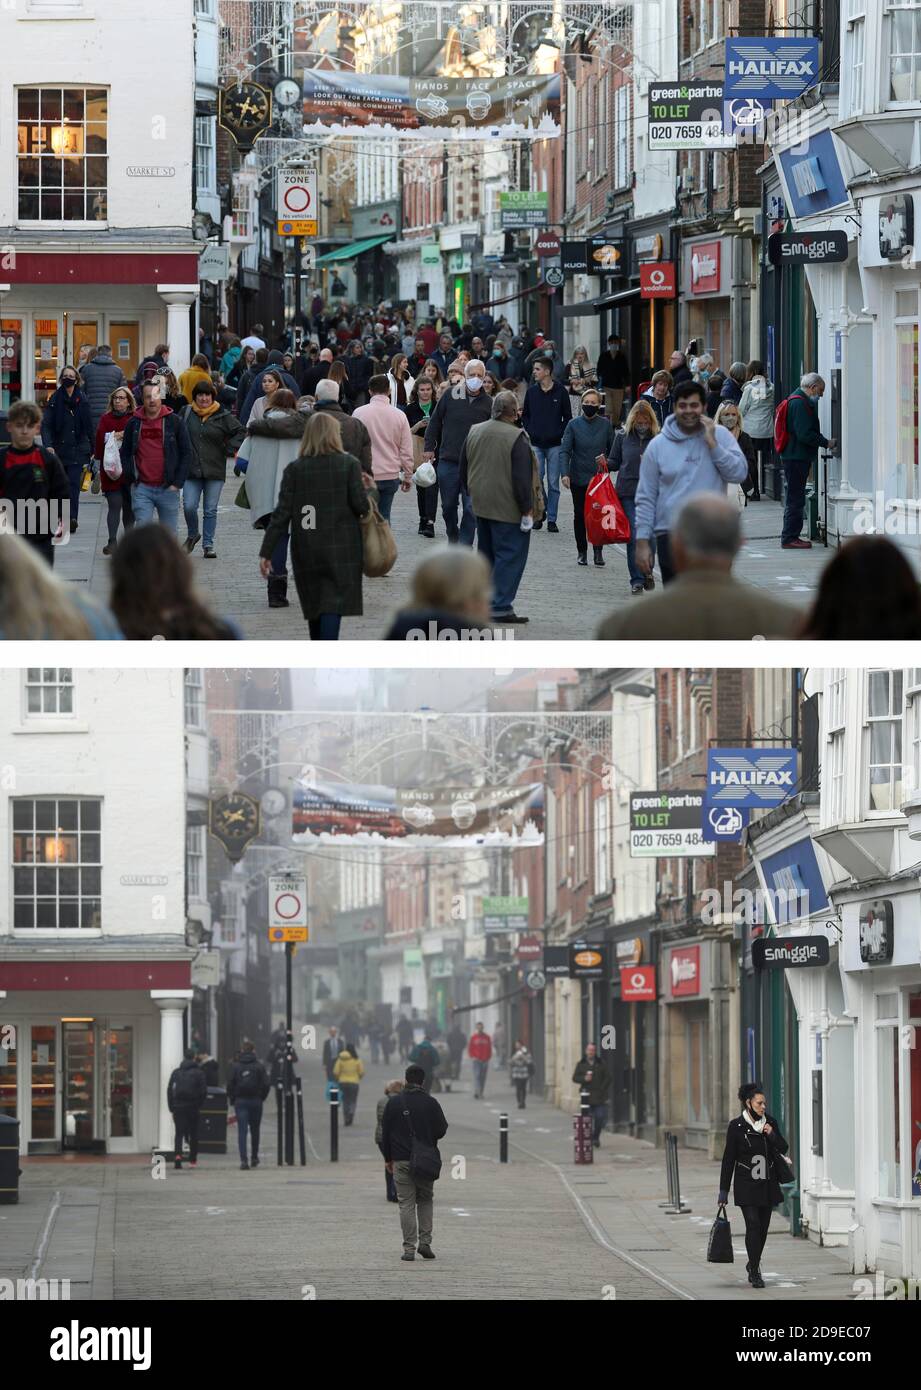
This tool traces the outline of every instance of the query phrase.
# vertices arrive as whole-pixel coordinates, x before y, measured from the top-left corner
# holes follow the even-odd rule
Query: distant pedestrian
[[[641,399],[647,402],[656,415],[660,429],[664,426],[666,419],[672,414],[674,406],[672,391],[674,383],[670,373],[666,371],[657,371],[652,376],[649,388],[642,393]]]
[[[393,1176],[399,1204],[403,1246],[402,1261],[414,1261],[417,1245],[421,1258],[432,1259],[433,1217],[433,1186],[442,1165],[437,1143],[447,1132],[448,1126],[440,1104],[423,1090],[425,1074],[421,1066],[411,1065],[405,1071],[406,1084],[402,1092],[391,1096],[383,1112],[381,1148],[387,1167]]]
[[[722,388],[726,380],[726,373],[719,369],[711,373],[708,380],[704,383],[706,392],[705,412],[708,417],[714,418],[721,403],[721,396]]]
[[[196,1059],[204,1074],[207,1088],[219,1088],[219,1065],[216,1059],[209,1054],[205,1049],[197,1053]]]
[[[731,1183],[735,1205],[741,1208],[745,1224],[748,1280],[753,1288],[765,1288],[760,1266],[773,1208],[784,1200],[781,1185],[792,1178],[792,1164],[783,1158],[789,1148],[775,1118],[767,1113],[765,1095],[759,1082],[748,1082],[739,1088],[738,1097],[742,1105],[742,1114],[729,1123],[722,1160],[718,1201],[721,1206],[728,1202]]]
[[[739,409],[743,427],[752,440],[760,467],[756,468],[755,489],[748,500],[758,501],[766,475],[767,464],[772,459],[773,447],[774,386],[767,378],[764,365],[760,360],[754,359],[748,363]]]
[[[436,1079],[436,1073],[441,1061],[440,1054],[432,1041],[431,1034],[431,1029],[427,1028],[423,1040],[414,1046],[409,1054],[409,1062],[414,1063],[422,1069],[425,1075],[423,1088],[427,1093],[431,1092]]]
[[[558,533],[559,529],[557,522],[560,488],[561,444],[566,427],[572,417],[569,392],[554,378],[553,361],[549,356],[539,355],[532,364],[533,384],[526,390],[521,422],[529,437],[537,457],[547,512],[547,528],[549,533]],[[541,529],[543,521],[534,521],[534,529]]]
[[[671,376],[673,387],[692,379],[692,372],[688,364],[686,353],[676,349],[671,354],[668,371]]]
[[[218,507],[226,476],[228,454],[233,454],[246,437],[246,429],[231,412],[223,408],[215,398],[214,388],[209,378],[195,382],[192,403],[182,414],[188,432],[191,448],[191,460],[182,495],[187,534],[184,546],[189,553],[202,539],[204,559],[216,559],[215,543]],[[199,523],[199,506],[203,510],[203,527]]]
[[[450,1075],[452,1080],[459,1080],[464,1050],[467,1043],[467,1036],[456,1021],[447,1035],[446,1040],[450,1063]]]
[[[474,1083],[474,1099],[483,1098],[489,1065],[493,1052],[493,1044],[482,1022],[477,1022],[474,1034],[469,1039],[468,1054],[472,1060]]]
[[[369,403],[354,410],[352,419],[363,424],[370,438],[373,478],[377,488],[380,512],[385,520],[390,521],[393,499],[399,490],[410,491],[414,467],[412,438],[406,413],[393,404],[390,378],[382,373],[371,377],[368,383]]]
[[[345,1045],[336,1026],[332,1024],[328,1031],[328,1036],[324,1041],[322,1053],[322,1061],[328,1082],[333,1079],[333,1069],[340,1053]]]
[[[585,523],[585,503],[588,488],[597,472],[608,470],[608,455],[614,443],[614,430],[609,420],[601,413],[601,394],[593,387],[587,387],[581,397],[580,415],[569,422],[564,433],[560,451],[560,475],[562,485],[571,491],[573,502],[573,522],[577,551],[577,564],[587,566],[587,541]],[[594,566],[604,566],[603,546],[593,546]]]
[[[69,487],[70,513],[70,533],[76,532],[78,525],[78,511],[85,458],[91,457],[95,444],[91,413],[87,399],[80,387],[76,368],[66,365],[60,373],[58,388],[46,403],[41,426],[41,437],[44,448],[53,450],[64,467]]]
[[[744,455],[748,464],[748,478],[736,485],[738,492],[737,500],[740,506],[746,505],[749,495],[757,488],[757,459],[753,443],[749,435],[744,431],[738,405],[731,400],[724,400],[719,408],[715,417],[715,424],[724,426],[733,436]],[[732,495],[731,487],[726,495]]]
[[[610,334],[607,340],[607,347],[599,356],[597,363],[597,372],[601,388],[604,394],[606,414],[615,429],[619,426],[625,394],[629,390],[631,383],[629,363],[623,348],[623,339],[617,334]]]
[[[531,446],[527,435],[520,425],[518,403],[514,392],[499,392],[492,403],[492,419],[472,425],[462,446],[460,460],[460,488],[467,495],[476,518],[478,549],[491,566],[493,585],[492,620],[497,623],[524,623],[528,618],[515,612],[514,603],[527,564],[534,511],[533,463]]]
[[[797,635],[805,639],[882,641],[891,640],[918,640],[921,636],[921,592],[911,563],[895,543],[884,536],[864,535],[850,538],[841,546],[823,572],[815,602]]]
[[[341,1092],[344,1122],[347,1127],[352,1125],[356,1111],[360,1082],[364,1074],[363,1064],[356,1054],[355,1045],[348,1042],[341,1050],[333,1066],[333,1079],[339,1086]]]
[[[262,336],[264,329],[262,323],[256,323],[249,334],[240,341],[243,348],[250,346],[257,350],[266,347],[266,343]]]
[[[232,1067],[227,1087],[228,1102],[234,1106],[237,1121],[238,1139],[241,1170],[259,1167],[259,1143],[263,1104],[270,1091],[269,1078],[263,1065],[257,1057],[254,1044],[246,1038],[237,1059]],[[249,1154],[247,1148],[247,1137],[250,1136],[251,1146]]]
[[[615,487],[630,526],[630,537],[626,544],[626,558],[632,596],[656,589],[651,566],[648,575],[642,572],[636,563],[635,498],[639,482],[641,461],[647,445],[659,432],[658,416],[647,400],[638,400],[628,414],[624,428],[615,435],[607,460],[609,472],[616,473]],[[655,561],[655,535],[649,541],[653,566]]]
[[[729,401],[737,405],[741,401],[747,370],[745,363],[738,361],[730,365],[729,372],[721,389],[721,402]]]
[[[392,1030],[388,1025],[381,1028],[380,1037],[380,1047],[385,1067],[390,1065],[390,1059],[397,1045],[395,1037]]]
[[[117,365],[112,357],[111,348],[108,344],[102,344],[93,358],[82,367],[83,389],[90,411],[94,438],[96,437],[100,420],[109,408],[109,402],[112,394],[118,387],[127,386],[127,379],[121,367]],[[93,455],[98,459],[100,455]]]
[[[780,545],[785,549],[811,549],[811,540],[801,538],[805,508],[805,490],[809,474],[817,463],[819,448],[825,448],[834,451],[838,442],[823,435],[818,424],[818,402],[825,393],[825,380],[815,372],[803,375],[798,389],[791,394],[786,403],[786,441],[781,451],[786,488],[785,506]]]
[[[486,368],[481,361],[471,361],[464,365],[462,378],[444,390],[430,416],[424,436],[423,462],[435,462],[444,523],[449,543],[459,543],[472,546],[476,530],[476,519],[469,495],[463,490],[461,482],[461,460],[464,444],[472,427],[492,419],[492,402],[483,390]],[[458,504],[461,508],[461,518],[458,524]]]
[[[574,349],[572,358],[565,368],[564,383],[569,393],[573,419],[577,418],[581,415],[582,396],[585,391],[596,386],[598,378],[597,372],[590,362],[586,348],[580,345]]]
[[[386,1083],[383,1096],[378,1099],[376,1111],[375,1143],[383,1154],[383,1117],[390,1097],[402,1093],[404,1083],[399,1080],[391,1080]],[[386,1197],[388,1202],[397,1203],[398,1199],[391,1166],[385,1160],[385,1175]]]
[[[503,1023],[499,1021],[494,1028],[492,1036],[492,1043],[496,1058],[497,1064],[501,1067],[505,1067],[507,1050],[506,1039],[506,1031]]]
[[[526,1109],[526,1099],[529,1081],[534,1072],[534,1064],[532,1055],[526,1045],[520,1040],[515,1042],[515,1047],[510,1060],[510,1076],[516,1090],[518,1108]]]
[[[194,386],[200,382],[211,385],[211,366],[206,356],[202,352],[193,356],[190,366],[179,375],[178,382],[178,390],[189,404],[193,401]],[[226,353],[220,369],[223,374],[225,370],[223,363],[226,359]],[[236,355],[239,357],[239,348]]]
[[[587,1092],[587,1102],[591,1112],[593,1124],[593,1144],[596,1148],[600,1147],[601,1134],[607,1122],[608,1114],[607,1096],[611,1086],[612,1077],[608,1066],[597,1056],[597,1049],[594,1043],[589,1043],[573,1074],[573,1082]]]
[[[414,1029],[411,1019],[401,1015],[397,1024],[397,1035],[401,1060],[405,1061],[414,1042]]]
[[[135,402],[129,387],[125,385],[114,390],[109,399],[108,409],[100,419],[96,430],[95,457],[100,463],[101,489],[107,503],[107,543],[103,548],[103,555],[111,555],[115,549],[120,521],[126,533],[135,525],[131,497],[131,486],[122,470],[117,478],[113,478],[105,467],[105,453],[106,435],[114,435],[115,446],[119,451],[127,424],[135,410]],[[121,467],[119,454],[118,466]]]
[[[185,1049],[183,1060],[170,1076],[167,1089],[167,1103],[174,1120],[175,1131],[174,1168],[181,1169],[184,1139],[188,1139],[190,1167],[197,1167],[199,1117],[200,1109],[205,1099],[207,1087],[204,1073],[196,1060],[196,1054],[193,1048]]]

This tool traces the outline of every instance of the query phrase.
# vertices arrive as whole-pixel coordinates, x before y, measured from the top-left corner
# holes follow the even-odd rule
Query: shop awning
[[[638,286],[624,291],[599,297],[593,300],[578,304],[563,307],[560,312],[563,317],[581,317],[599,313],[640,296],[640,290]]]
[[[318,265],[347,260],[355,258],[363,252],[374,248],[394,239],[394,235],[389,233],[364,239],[345,246],[338,247],[317,258],[316,263]]]

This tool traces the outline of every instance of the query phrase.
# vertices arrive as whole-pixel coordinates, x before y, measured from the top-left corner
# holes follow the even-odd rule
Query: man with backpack
[[[439,1103],[424,1092],[425,1073],[420,1065],[410,1065],[405,1072],[406,1085],[402,1091],[390,1097],[382,1116],[380,1145],[387,1171],[392,1174],[397,1193],[403,1240],[402,1261],[414,1261],[418,1241],[418,1252],[423,1259],[435,1259],[431,1246],[433,1230],[433,1185],[440,1174],[441,1160],[437,1145],[449,1127]]]
[[[167,1105],[174,1119],[175,1131],[175,1169],[181,1169],[183,1139],[188,1138],[190,1167],[197,1168],[199,1113],[206,1096],[207,1086],[204,1072],[197,1062],[195,1048],[187,1048],[180,1066],[171,1073],[167,1090]]]
[[[234,1107],[237,1119],[238,1139],[241,1171],[259,1167],[259,1141],[263,1104],[270,1090],[268,1077],[263,1064],[258,1060],[253,1042],[245,1038],[238,1058],[232,1068],[227,1087],[228,1100]],[[251,1134],[251,1158],[247,1152],[247,1134]]]
[[[0,497],[8,510],[12,508],[15,531],[30,543],[51,565],[54,561],[53,537],[63,523],[63,532],[69,535],[69,484],[63,465],[55,453],[36,441],[42,422],[41,410],[32,402],[18,401],[10,406],[7,425],[11,442],[0,451]]]
[[[824,437],[819,428],[817,402],[824,395],[825,381],[816,373],[807,373],[801,378],[800,387],[779,405],[775,419],[775,448],[782,460],[786,486],[785,507],[781,538],[782,549],[812,549],[811,540],[800,538],[804,517],[806,484],[810,470],[816,465],[819,447],[836,450],[838,441]]]

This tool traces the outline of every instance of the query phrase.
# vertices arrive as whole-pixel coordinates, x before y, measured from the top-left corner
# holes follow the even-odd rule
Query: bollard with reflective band
[[[507,1113],[501,1113],[499,1117],[500,1135],[500,1163],[508,1163],[508,1117]]]
[[[296,1097],[298,1132],[300,1161],[300,1166],[306,1166],[306,1157],[302,1083],[299,1075],[296,1079]]]
[[[283,1120],[284,1104],[283,1083],[280,1075],[276,1083],[277,1119],[277,1162],[279,1167],[284,1165],[283,1151],[284,1147]]]
[[[338,1121],[340,1094],[338,1086],[334,1085],[330,1087],[330,1162],[338,1162]]]

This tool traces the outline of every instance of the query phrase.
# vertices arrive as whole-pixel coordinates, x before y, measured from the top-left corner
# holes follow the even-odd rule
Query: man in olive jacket
[[[518,424],[518,402],[515,392],[501,390],[492,402],[492,419],[472,426],[461,448],[460,463],[460,484],[462,491],[469,494],[477,526],[478,548],[491,565],[493,572],[493,620],[516,623],[528,621],[514,612],[514,600],[527,563],[531,528],[522,529],[522,518],[531,517],[533,508],[532,457],[528,436]]]
[[[612,1077],[609,1068],[599,1057],[594,1043],[588,1043],[582,1058],[575,1068],[572,1081],[588,1093],[587,1097],[593,1120],[593,1146],[599,1149],[601,1133],[607,1122],[608,1112],[607,1096],[612,1083]]]
[[[335,419],[340,427],[343,451],[357,457],[364,472],[373,476],[371,438],[365,425],[361,420],[348,415],[342,408],[340,401],[340,388],[338,382],[323,379],[317,382],[315,411],[328,415]]]
[[[805,488],[809,473],[816,463],[820,446],[835,450],[837,442],[824,436],[819,429],[817,404],[825,391],[825,381],[816,373],[808,373],[802,377],[800,387],[788,398],[786,418],[788,441],[781,455],[786,483],[786,497],[781,539],[782,549],[811,549],[811,541],[800,539],[803,522],[805,503]]]

